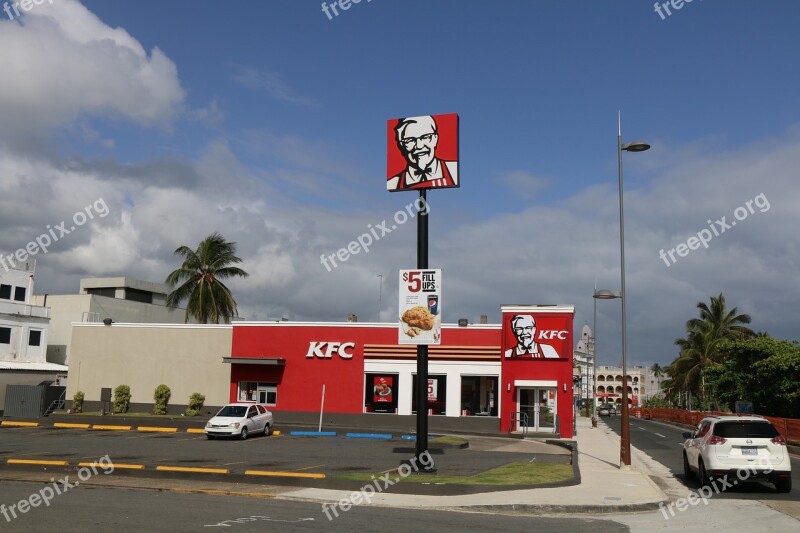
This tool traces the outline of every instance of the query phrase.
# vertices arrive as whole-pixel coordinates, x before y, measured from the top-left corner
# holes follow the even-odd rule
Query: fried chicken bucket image
[[[431,314],[427,307],[420,306],[416,306],[406,311],[402,316],[401,319],[412,328],[418,328],[422,330],[431,330],[434,325],[435,316]]]

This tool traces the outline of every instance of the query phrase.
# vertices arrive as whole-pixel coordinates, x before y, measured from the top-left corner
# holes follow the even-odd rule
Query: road
[[[549,531],[558,532],[579,530],[583,532],[611,533],[629,531],[628,527],[616,522],[592,518],[555,518],[440,511],[430,511],[356,506],[345,512],[339,510],[338,517],[329,511],[330,521],[318,503],[196,494],[79,486],[53,498],[46,507],[41,504],[13,517],[8,509],[10,505],[26,499],[42,488],[43,484],[4,481],[0,486],[0,499],[10,520],[0,515],[0,531],[17,531],[109,532],[126,531],[168,532],[183,531],[215,531],[217,527],[230,532],[243,531],[392,531]]]
[[[694,490],[700,486],[696,481],[688,481],[684,479],[682,457],[681,453],[683,440],[682,433],[689,430],[669,424],[641,419],[631,418],[631,444],[668,468],[678,480],[682,482],[687,489]],[[714,498],[766,501],[800,501],[800,458],[791,456],[793,488],[790,493],[780,494],[776,492],[772,484],[764,482],[747,482],[741,483],[718,494]],[[618,434],[620,433],[621,417],[617,416],[603,417],[602,421]]]

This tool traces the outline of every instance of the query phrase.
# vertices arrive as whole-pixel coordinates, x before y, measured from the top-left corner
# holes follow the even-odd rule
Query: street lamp
[[[627,467],[631,466],[630,432],[628,401],[627,350],[626,314],[626,306],[627,296],[625,282],[624,230],[623,183],[622,158],[622,151],[641,152],[650,149],[650,145],[641,140],[623,144],[621,134],[621,113],[618,113],[618,165],[619,187],[620,258],[621,268],[621,292],[623,296],[621,308],[622,334],[622,351],[623,381],[622,402],[621,445],[620,459],[623,466]]]
[[[595,290],[593,294],[593,302],[594,306],[593,317],[593,353],[594,357],[593,362],[593,382],[595,390],[594,397],[594,405],[595,411],[592,417],[593,423],[593,427],[596,426],[596,385],[597,381],[596,364],[597,357],[596,336],[596,303],[598,299],[611,299],[622,298],[622,293],[620,292],[601,289],[602,290],[597,290],[595,285]]]

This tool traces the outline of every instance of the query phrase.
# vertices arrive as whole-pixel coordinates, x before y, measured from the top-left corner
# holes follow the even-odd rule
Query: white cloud
[[[121,28],[110,28],[76,0],[60,0],[51,4],[46,2],[29,11],[21,21],[0,21],[0,72],[0,107],[3,111],[3,120],[0,124],[0,139],[12,133],[16,137],[49,135],[54,128],[67,124],[79,117],[100,115],[125,118],[143,126],[169,126],[184,97],[175,64],[156,47],[148,54],[138,41]]]

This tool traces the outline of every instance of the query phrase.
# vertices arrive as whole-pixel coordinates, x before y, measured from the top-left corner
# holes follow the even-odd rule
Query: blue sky
[[[379,295],[379,273],[393,281],[397,269],[414,266],[414,228],[411,222],[330,273],[318,262],[413,200],[413,195],[385,193],[386,119],[400,116],[456,112],[461,116],[461,189],[431,192],[431,264],[445,271],[444,320],[488,314],[495,322],[503,303],[568,303],[576,305],[576,328],[592,320],[592,286],[615,289],[619,286],[616,136],[617,111],[622,111],[624,141],[645,138],[654,147],[646,154],[625,154],[629,338],[634,361],[668,363],[696,303],[720,292],[755,320],[753,326],[783,338],[795,336],[798,250],[793,230],[798,221],[797,154],[800,147],[800,75],[798,67],[800,4],[792,1],[695,0],[662,21],[650,1],[532,1],[364,0],[329,21],[318,0],[279,0],[258,2],[53,0],[11,22],[0,12],[1,71],[0,124],[0,253],[12,253],[53,224],[103,195],[111,211],[38,256],[37,293],[75,292],[82,276],[128,275],[160,282],[176,264],[171,251],[216,231],[237,242],[251,277],[235,283],[243,316],[254,319],[342,320],[351,312],[366,320],[393,320],[397,286],[387,283]],[[769,200],[769,210],[752,212],[734,228],[667,267],[658,250],[672,248],[760,194]],[[599,303],[600,363],[618,362],[619,302]]]

